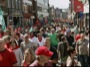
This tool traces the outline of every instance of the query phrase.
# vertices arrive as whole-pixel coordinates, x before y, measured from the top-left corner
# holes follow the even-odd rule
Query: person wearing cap
[[[30,66],[34,67],[38,66],[36,67],[44,67],[44,66],[48,67],[48,66],[52,67],[52,64],[49,60],[52,55],[53,55],[53,51],[52,53],[46,46],[41,46],[37,48],[36,53],[36,59]]]

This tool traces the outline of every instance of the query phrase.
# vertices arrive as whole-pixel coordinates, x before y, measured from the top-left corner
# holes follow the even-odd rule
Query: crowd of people
[[[89,45],[90,39],[89,41],[90,33],[89,29],[87,29],[84,31],[79,31],[77,28],[75,31],[71,31],[69,27],[67,26],[63,27],[59,24],[61,23],[54,23],[52,24],[47,24],[42,27],[36,26],[32,26],[23,30],[23,28],[21,27],[14,29],[12,24],[11,24],[7,27],[5,31],[2,31],[2,25],[0,25],[0,66],[21,66],[30,67],[28,66],[36,67],[34,66],[40,67],[44,67],[42,66],[49,67],[47,66],[54,67],[59,66],[59,61],[61,60],[60,66],[79,66],[78,63],[79,61],[81,64],[81,66],[89,66],[90,64],[89,49]]]

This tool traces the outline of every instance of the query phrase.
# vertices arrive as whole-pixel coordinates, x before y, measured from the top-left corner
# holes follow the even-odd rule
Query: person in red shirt
[[[23,60],[23,55],[21,50],[17,44],[15,40],[11,40],[10,43],[10,48],[15,54],[17,61],[17,65],[20,66],[21,66],[21,64]]]
[[[5,42],[5,46],[4,44],[5,48],[10,49],[10,36],[9,35],[5,35],[3,38]]]
[[[51,66],[49,67],[53,67],[52,64],[52,62],[51,64],[49,60],[50,58],[53,54],[53,52],[52,52],[45,46],[41,46],[37,48],[36,53],[36,60],[29,66],[36,67],[44,67],[44,66],[46,67]]]
[[[4,39],[2,38],[0,38],[0,66],[9,66],[9,67],[13,66],[17,66],[16,62],[17,64],[17,61],[15,55],[12,51],[5,48],[4,46],[5,42],[4,44]]]

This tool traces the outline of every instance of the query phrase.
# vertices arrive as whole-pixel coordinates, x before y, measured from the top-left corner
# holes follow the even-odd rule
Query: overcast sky
[[[69,7],[69,2],[70,4],[69,0],[49,0],[50,5],[54,5],[55,9],[57,6],[58,8],[65,9]]]

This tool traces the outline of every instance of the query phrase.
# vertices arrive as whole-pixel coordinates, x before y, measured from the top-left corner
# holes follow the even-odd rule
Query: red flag
[[[83,3],[77,0],[74,0],[74,11],[77,12],[83,12],[84,11],[84,7]]]

